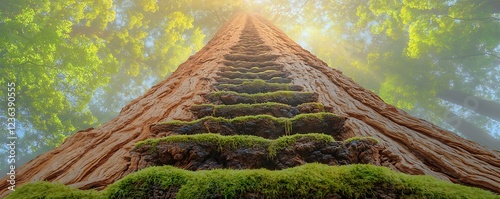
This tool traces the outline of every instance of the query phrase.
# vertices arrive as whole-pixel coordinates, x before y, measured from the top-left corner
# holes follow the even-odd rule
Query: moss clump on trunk
[[[176,135],[183,134],[219,133],[226,135],[254,135],[274,139],[284,135],[301,134],[312,132],[323,133],[337,137],[343,132],[344,118],[331,113],[311,113],[309,114],[299,114],[292,118],[278,118],[268,115],[255,115],[238,117],[231,119],[216,117],[211,116],[189,122],[181,121],[171,121],[152,125],[150,129],[152,134],[167,133]]]
[[[317,102],[318,98],[318,94],[313,92],[284,91],[280,91],[265,93],[249,94],[243,93],[239,93],[232,91],[219,91],[205,95],[205,98],[214,103],[220,103],[228,105],[237,104],[252,104],[270,102],[274,102],[296,106],[300,104],[311,102]]]
[[[190,109],[194,114],[198,118],[209,116],[217,117],[232,118],[248,115],[257,115],[261,114],[270,115],[276,117],[286,117],[288,118],[293,117],[299,114],[308,113],[313,113],[326,112],[325,108],[322,104],[318,103],[306,103],[299,105],[295,107],[285,104],[278,103],[272,102],[266,102],[268,103],[250,104],[220,105],[207,104],[197,105],[193,105]]]
[[[240,67],[244,68],[261,67],[277,65],[280,65],[280,63],[272,61],[266,61],[262,62],[258,61],[244,61],[238,60],[236,61],[224,61],[223,63],[227,66]]]
[[[289,73],[287,72],[272,70],[266,70],[266,71],[255,73],[245,73],[234,71],[218,72],[217,74],[222,77],[233,79],[238,79],[236,78],[245,79],[256,79],[269,80],[273,78],[282,77],[280,78],[285,78],[289,76]]]
[[[258,169],[263,168],[271,170],[280,170],[298,166],[308,163],[320,163],[330,165],[365,164],[380,165],[380,152],[383,148],[371,139],[361,139],[355,142],[334,141],[332,136],[315,133],[309,133],[281,137],[274,140],[253,136],[222,136],[218,134],[175,135],[157,139],[150,139],[137,144],[131,152],[131,163],[134,172],[148,167],[169,165],[188,170],[206,170],[223,168],[228,169]]]
[[[167,193],[183,199],[214,198],[368,198],[444,198],[476,198],[489,199],[500,198],[495,194],[478,188],[468,187],[440,180],[430,176],[414,176],[396,172],[384,167],[369,165],[360,165],[330,166],[313,163],[297,167],[276,171],[270,171],[265,169],[245,170],[233,170],[223,169],[196,171],[187,171],[170,166],[150,167],[127,176],[111,185],[103,191],[84,191],[46,182],[39,182],[26,184],[8,196],[7,199],[22,198],[49,198],[55,196],[62,198],[148,198],[153,194],[151,190],[162,186],[166,191],[170,187],[180,187],[180,189],[169,189],[178,192],[174,193]]]
[[[256,62],[260,62],[273,61],[281,55],[271,54],[261,54],[255,55],[239,54],[234,53],[230,54],[224,55],[224,57],[226,60],[233,61],[239,61]]]
[[[262,72],[268,70],[274,70],[279,71],[283,69],[283,66],[279,65],[270,65],[272,66],[256,67],[249,68],[239,67],[235,67],[229,66],[221,67],[220,70],[221,72],[232,71],[236,71],[244,73],[257,73]]]
[[[304,87],[297,85],[286,84],[278,83],[269,83],[263,80],[257,79],[256,80],[244,82],[241,84],[220,84],[215,87],[220,90],[233,91],[240,93],[249,93],[247,94],[263,93],[279,91],[302,91]]]
[[[253,147],[263,147],[268,149],[268,153],[271,157],[276,155],[276,151],[294,144],[299,139],[315,140],[316,141],[326,143],[335,142],[334,138],[328,135],[318,133],[298,134],[288,136],[284,136],[274,140],[270,139],[266,139],[261,137],[248,135],[241,135],[225,136],[218,134],[214,134],[208,133],[210,134],[182,135],[175,135],[157,139],[149,139],[136,143],[134,149],[146,145],[151,145],[151,150],[156,151],[156,146],[160,143],[179,143],[184,142],[207,143],[217,146],[219,149],[226,148],[233,149]]]
[[[244,82],[251,81],[254,79],[244,79],[238,78],[234,79],[224,78],[218,78],[217,81],[220,84],[241,84]],[[292,79],[291,78],[275,77],[268,80],[264,80],[265,82],[272,83],[291,83],[292,81]],[[216,83],[215,85],[217,85]]]

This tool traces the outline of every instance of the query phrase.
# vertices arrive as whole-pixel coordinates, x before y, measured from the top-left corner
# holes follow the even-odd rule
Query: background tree
[[[497,59],[499,44],[498,29],[499,31],[498,10],[490,2],[458,1],[454,3],[438,1],[366,1],[356,2],[334,1],[325,2],[309,1],[303,9],[312,15],[303,14],[304,17],[310,16],[314,19],[304,19],[303,22],[314,22],[298,24],[293,32],[294,28],[283,28],[290,35],[300,42],[307,43],[305,46],[332,66],[338,68],[367,88],[371,89],[378,94],[386,101],[412,113],[448,128],[454,128],[448,124],[446,114],[453,112],[463,117],[472,124],[482,127],[483,131],[497,129],[498,123],[480,115],[475,115],[466,110],[452,105],[447,101],[440,100],[436,95],[447,90],[469,93],[478,99],[498,101],[499,95],[495,87],[499,82],[499,63]],[[313,29],[313,33],[303,33]],[[321,21],[317,25],[314,21]],[[316,45],[314,41],[320,41]]]
[[[18,165],[22,164],[38,154],[42,153],[58,145],[69,135],[78,130],[98,125],[105,122],[129,100],[141,93],[157,79],[162,78],[170,72],[190,54],[201,47],[204,36],[200,29],[192,27],[193,17],[185,14],[177,6],[170,4],[157,5],[155,1],[76,1],[3,1],[0,13],[1,78],[0,83],[15,82],[17,86],[17,114],[19,143],[18,148]],[[6,115],[3,107],[1,115]],[[3,97],[1,103],[6,104]]]

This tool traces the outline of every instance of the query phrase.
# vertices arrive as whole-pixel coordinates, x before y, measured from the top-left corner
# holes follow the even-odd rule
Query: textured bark
[[[150,137],[150,124],[174,119],[188,121],[193,120],[194,116],[190,111],[190,105],[206,103],[203,96],[216,90],[211,85],[217,75],[216,69],[225,66],[224,55],[227,55],[238,41],[247,18],[253,23],[266,46],[271,47],[271,54],[281,55],[275,59],[289,75],[293,84],[302,86],[305,91],[317,93],[319,102],[332,109],[333,113],[348,118],[344,127],[348,130],[345,138],[355,136],[371,136],[379,139],[385,149],[380,155],[383,165],[399,171],[411,174],[426,174],[454,182],[500,192],[500,153],[489,149],[444,130],[426,121],[413,117],[391,105],[384,103],[377,95],[363,88],[337,70],[330,68],[323,62],[291,40],[275,26],[258,16],[250,14],[238,14],[220,30],[206,46],[180,66],[168,79],[159,83],[143,95],[125,106],[117,117],[100,127],[79,132],[69,138],[59,147],[34,159],[17,170],[17,186],[27,182],[38,180],[56,181],[83,189],[103,188],[128,174],[131,161],[130,151],[135,143]],[[0,186],[3,196],[7,193],[6,179],[2,179]],[[239,58],[254,59],[253,57],[243,57]],[[247,63],[237,62],[243,66]]]

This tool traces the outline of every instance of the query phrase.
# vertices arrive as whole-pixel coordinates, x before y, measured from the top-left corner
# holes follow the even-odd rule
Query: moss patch
[[[256,54],[270,51],[271,49],[270,47],[262,44],[252,45],[246,45],[238,44],[230,48],[231,50],[236,51],[242,51],[246,53],[251,53]],[[241,37],[239,38],[243,40],[246,39],[255,39],[255,37]]]
[[[278,77],[284,78],[288,76],[290,74],[289,73],[281,71],[273,70],[266,70],[266,71],[255,73],[244,73],[236,71],[232,71],[218,72],[217,74],[222,77],[233,79],[239,78],[244,79],[258,79],[269,80],[273,78]]]
[[[305,103],[312,102],[316,102],[318,99],[318,94],[311,92],[285,91],[280,91],[265,93],[249,94],[243,93],[239,93],[232,91],[219,91],[205,95],[205,98],[215,103],[217,102],[221,102],[227,105],[234,104],[239,104],[243,103],[250,104],[270,102],[274,102],[286,104],[294,106]]]
[[[159,185],[167,189],[172,186],[181,187],[176,194],[176,198],[182,198],[186,199],[219,197],[224,198],[234,198],[254,196],[261,198],[324,198],[328,197],[359,198],[387,196],[394,198],[474,198],[492,199],[500,197],[492,193],[481,189],[463,186],[444,181],[428,176],[413,176],[394,172],[387,168],[370,165],[362,165],[330,166],[313,163],[288,169],[276,171],[271,171],[263,169],[249,170],[231,170],[223,169],[196,171],[187,171],[169,166],[151,167],[129,175],[111,185],[104,190],[96,193],[92,191],[82,191],[70,188],[61,189],[61,185],[45,183],[30,183],[21,187],[15,192],[11,194],[6,198],[57,198],[52,194],[63,194],[63,198],[77,194],[88,194],[94,198],[149,198],[150,188]],[[46,190],[58,190],[50,192]]]
[[[251,115],[266,114],[265,112],[272,113],[281,110],[289,112],[294,108],[290,105],[272,102],[266,102],[268,103],[250,104],[221,105],[206,104],[198,105],[192,105],[191,109],[199,118],[207,116],[221,117],[230,118],[247,115]],[[274,114],[268,114],[277,117],[281,117]]]
[[[270,108],[274,107],[281,108],[288,107],[292,107],[292,106],[285,104],[273,102],[265,102],[267,103],[251,104],[246,104],[226,105],[218,105],[210,104],[194,105],[191,107],[210,107],[217,110],[225,109],[229,111],[239,111],[251,108],[263,108],[261,107]]]
[[[279,65],[279,63],[272,61],[258,62],[240,61],[226,61],[222,62],[227,66],[240,67],[248,68],[257,67],[262,67],[275,65]]]
[[[224,90],[233,91],[241,93],[247,93],[251,94],[258,93],[262,93],[280,91],[302,91],[304,87],[297,85],[286,84],[278,83],[269,83],[265,81],[260,79],[256,79],[256,80],[244,82],[241,84],[220,84],[215,87],[220,90]]]
[[[93,190],[89,190],[85,191],[74,188],[58,183],[53,183],[45,181],[41,181],[39,182],[29,183],[17,189],[6,197],[10,199],[40,199],[44,198],[79,199],[86,199],[103,198],[103,192],[98,192]]]
[[[217,81],[220,84],[241,84],[244,82],[251,81],[254,79],[245,79],[237,78],[233,79],[225,78],[218,78]],[[291,83],[292,81],[292,79],[288,78],[279,77],[275,77],[268,80],[263,80],[269,83]],[[216,83],[215,85],[217,85]]]
[[[257,62],[261,62],[272,61],[279,57],[281,55],[271,54],[264,54],[254,55],[240,54],[232,53],[234,54],[230,54],[224,55],[224,57],[225,59],[231,61],[240,61]]]
[[[274,70],[279,71],[283,69],[283,66],[279,65],[270,65],[272,66],[256,67],[249,68],[239,67],[235,67],[229,66],[221,67],[220,70],[221,72],[232,71],[236,71],[244,73],[257,73],[262,72],[268,70]]]
[[[314,113],[325,112],[325,108],[322,104],[318,103],[307,103],[299,105],[295,107],[285,104],[273,102],[265,102],[267,103],[249,104],[219,105],[209,104],[194,105],[189,109],[199,118],[210,116],[218,117],[231,118],[238,117],[248,115],[258,115],[262,114],[269,115],[276,117],[287,117],[289,118],[299,114],[306,113]]]
[[[299,139],[315,140],[324,143],[328,143],[336,141],[331,136],[317,133],[299,134],[288,136],[284,136],[274,140],[262,138],[257,136],[245,135],[223,136],[219,134],[212,134],[183,135],[176,135],[155,139],[149,139],[135,143],[135,148],[146,145],[151,145],[151,150],[155,151],[157,145],[161,143],[173,143],[186,142],[207,143],[215,145],[219,147],[219,149],[226,148],[233,149],[255,147],[264,147],[268,148],[268,153],[271,157],[276,155],[276,151],[294,144]]]
[[[309,113],[307,114],[299,114],[292,118],[278,118],[268,115],[254,115],[237,117],[230,119],[211,116],[188,122],[175,120],[157,124],[151,126],[151,133],[156,134],[163,132],[170,132],[174,134],[187,134],[218,133],[228,135],[242,134],[245,135],[255,135],[267,138],[276,138],[285,135],[315,132],[338,136],[342,132],[345,118],[337,116],[331,113]]]

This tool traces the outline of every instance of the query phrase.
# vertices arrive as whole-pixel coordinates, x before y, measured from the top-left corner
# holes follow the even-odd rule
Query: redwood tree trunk
[[[395,170],[411,174],[426,174],[454,182],[484,188],[498,192],[500,188],[500,153],[484,147],[476,143],[462,138],[421,119],[415,118],[391,105],[386,104],[377,95],[363,88],[337,70],[333,69],[294,42],[275,26],[257,15],[241,13],[225,24],[206,46],[180,66],[169,78],[153,87],[142,96],[126,105],[117,117],[100,127],[79,132],[70,137],[59,147],[30,161],[17,170],[18,185],[35,180],[56,181],[83,189],[103,188],[128,174],[131,160],[130,151],[135,143],[151,136],[150,125],[162,121],[175,119],[188,121],[194,119],[189,109],[192,105],[205,103],[203,96],[216,90],[211,84],[217,77],[216,70],[224,64],[224,55],[229,54],[231,48],[238,41],[247,20],[254,25],[265,45],[271,47],[270,54],[280,55],[275,61],[284,66],[283,70],[288,72],[293,84],[302,86],[305,90],[319,94],[317,101],[332,108],[333,113],[347,118],[345,126],[347,132],[342,139],[354,136],[372,136],[378,138],[385,148],[381,155],[381,164]],[[7,193],[6,179],[2,179],[0,186],[3,194]]]

